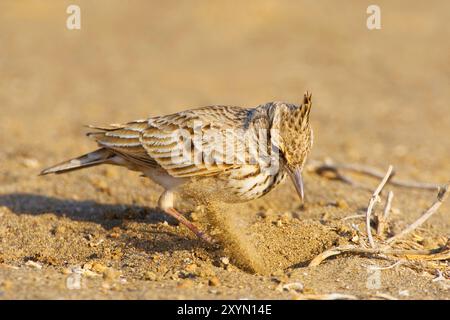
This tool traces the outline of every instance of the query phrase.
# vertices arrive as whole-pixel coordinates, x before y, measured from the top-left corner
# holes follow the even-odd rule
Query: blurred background
[[[235,268],[222,268],[214,252],[203,247],[186,228],[178,227],[155,207],[162,188],[132,172],[112,166],[103,166],[59,176],[37,177],[40,170],[68,158],[93,150],[96,145],[85,137],[85,124],[119,123],[206,105],[221,104],[253,106],[276,100],[300,104],[304,92],[309,89],[313,94],[312,124],[315,132],[315,143],[311,158],[319,160],[329,157],[337,161],[372,165],[384,170],[392,163],[399,178],[438,183],[448,182],[450,169],[450,36],[450,1],[312,0],[297,1],[267,0],[250,1],[38,0],[1,0],[0,8],[0,298],[201,298],[289,298],[287,291],[279,292],[273,278],[255,276]],[[344,292],[368,297],[366,261],[357,257],[332,260],[316,268],[300,268],[317,254],[351,236],[343,222],[345,217],[365,212],[371,192],[312,174],[305,173],[306,204],[301,205],[291,183],[285,183],[265,197],[235,208],[221,208],[232,223],[236,216],[245,221],[233,230],[245,240],[229,251],[270,270],[291,268],[290,281],[300,281],[315,293]],[[383,290],[399,298],[399,289],[411,292],[410,298],[448,298],[448,288],[439,289],[439,283],[406,268],[383,271]],[[435,192],[396,188],[392,213],[395,229],[415,220],[435,199]],[[447,242],[450,226],[448,202],[419,233],[424,248],[438,248]],[[103,277],[88,279],[89,285],[83,290],[66,290],[66,279],[73,266],[91,268],[94,262],[103,266]],[[68,30],[66,9],[73,3],[81,8],[81,30]],[[368,30],[366,9],[374,3],[381,8],[381,30]],[[178,278],[180,271],[189,276],[188,261],[198,268],[193,279]],[[126,281],[103,283],[120,272]],[[41,270],[25,264],[31,258],[43,265]],[[196,224],[208,224],[202,215]],[[370,187],[378,182],[373,179],[366,179]]]
[[[206,1],[120,1],[108,0],[86,1],[5,1],[0,2],[0,107],[2,118],[0,125],[0,140],[4,162],[19,154],[30,153],[44,163],[93,149],[93,143],[84,138],[82,125],[120,122],[179,111],[191,107],[215,104],[251,106],[275,100],[299,103],[305,89],[313,91],[314,107],[312,120],[316,135],[313,158],[331,157],[339,160],[365,162],[386,167],[389,162],[401,166],[404,173],[412,177],[445,181],[441,174],[450,170],[450,120],[448,116],[450,96],[450,28],[448,22],[450,7],[449,1],[375,1],[381,8],[381,30],[368,30],[366,26],[367,8],[373,1]],[[66,25],[66,9],[71,3],[81,7],[81,30],[67,30]]]

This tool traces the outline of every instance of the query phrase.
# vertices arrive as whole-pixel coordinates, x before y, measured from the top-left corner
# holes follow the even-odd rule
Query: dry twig
[[[437,199],[427,211],[422,214],[422,216],[409,226],[400,233],[390,238],[386,241],[389,245],[408,234],[424,223],[427,220],[435,213],[446,199],[448,195],[449,191],[449,183],[440,189],[438,194]]]
[[[377,215],[377,235],[381,237],[384,233],[388,219],[389,214],[391,209],[393,197],[394,197],[394,193],[391,191],[389,191],[387,200],[382,215],[380,214]]]
[[[356,296],[352,295],[337,293],[331,293],[327,294],[299,294],[294,297],[295,299],[300,300],[354,300],[358,299]]]
[[[357,164],[338,164],[329,159],[323,162],[313,160],[309,162],[308,169],[317,173],[320,175],[322,175],[327,172],[333,172],[337,179],[354,186],[362,186],[357,184],[347,177],[340,172],[343,171],[349,171],[369,176],[375,178],[381,179],[384,177],[384,173],[375,168],[370,166]],[[402,180],[395,178],[388,180],[391,185],[408,188],[430,190],[438,190],[441,185],[434,183],[425,183],[414,181]]]
[[[348,253],[368,255],[374,255],[382,258],[414,260],[419,261],[441,261],[450,259],[450,241],[444,247],[439,250],[413,250],[393,249],[391,245],[420,226],[436,212],[448,196],[449,190],[449,183],[440,189],[437,198],[437,199],[429,209],[417,220],[397,235],[388,239],[385,244],[377,248],[373,246],[369,248],[358,247],[353,245],[332,248],[318,255],[310,262],[309,266],[316,266],[329,257],[344,253]],[[371,199],[371,204],[381,191],[391,172],[391,167],[390,167],[385,177],[378,187],[375,191]],[[366,216],[370,221],[370,213],[373,207],[370,204]],[[366,221],[366,226],[368,226],[368,234],[370,240],[370,225],[367,225],[367,219]]]
[[[362,265],[365,267],[372,270],[386,270],[394,268],[404,263],[404,260],[399,260],[394,263],[393,264],[386,267],[381,267],[374,265]]]
[[[340,220],[344,221],[352,219],[356,219],[365,218],[366,215],[364,214],[358,214],[354,215],[351,215],[343,218]]]
[[[316,266],[329,257],[344,253],[349,253],[365,255],[374,255],[384,259],[387,256],[401,258],[399,259],[414,260],[437,261],[450,259],[450,248],[445,248],[440,252],[436,252],[436,250],[411,250],[393,249],[386,245],[379,248],[365,248],[349,245],[350,246],[336,247],[332,248],[318,255],[310,262],[309,266]]]
[[[379,298],[387,300],[397,300],[399,299],[391,295],[390,294],[377,292],[377,293],[372,296],[375,298]]]
[[[388,197],[383,213],[383,218],[386,222],[387,220],[391,210],[392,204],[392,202],[394,195],[393,191],[389,191],[388,196]]]
[[[366,214],[366,230],[368,238],[369,243],[372,248],[376,247],[375,246],[371,231],[370,219],[372,212],[373,208],[375,205],[379,200],[379,195],[381,192],[384,186],[390,178],[392,174],[393,169],[393,165],[390,165],[385,175],[380,183],[372,195],[371,199],[370,199]]]
[[[394,173],[391,165],[385,174],[372,167],[354,164],[336,164],[330,160],[323,162],[313,161],[309,163],[308,169],[316,172],[321,175],[325,175],[330,172],[334,174],[334,178],[354,186],[358,185],[349,178],[342,174],[342,171],[346,170],[376,178],[383,179],[382,180],[372,195],[365,215],[353,215],[342,220],[365,217],[365,222],[367,235],[370,248],[351,245],[338,247],[334,247],[318,255],[310,262],[309,266],[316,266],[329,257],[345,253],[374,256],[396,262],[390,266],[381,269],[390,269],[401,264],[405,264],[411,267],[416,267],[419,261],[422,265],[424,261],[428,267],[438,268],[440,261],[445,261],[450,259],[450,240],[443,248],[431,250],[396,249],[391,246],[397,242],[404,242],[402,238],[418,228],[437,211],[448,196],[450,183],[444,186],[432,183],[423,183],[412,181],[401,180],[393,178]],[[372,212],[376,204],[380,199],[379,195],[387,183],[397,186],[410,188],[430,190],[438,190],[437,200],[414,222],[401,232],[385,241],[376,247],[375,243],[373,239],[370,225]],[[377,224],[376,228],[378,237],[382,239],[388,222],[389,215],[391,210],[394,193],[390,190],[382,213],[376,214]]]

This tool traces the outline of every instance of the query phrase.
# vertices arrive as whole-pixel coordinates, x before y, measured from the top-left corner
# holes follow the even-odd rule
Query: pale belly
[[[151,168],[153,169],[142,170],[143,174],[162,187],[167,190],[175,190],[190,180],[186,178],[180,178],[174,177],[168,174],[165,170],[161,169],[155,169]]]

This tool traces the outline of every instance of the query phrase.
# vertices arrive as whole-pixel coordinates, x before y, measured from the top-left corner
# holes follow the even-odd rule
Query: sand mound
[[[259,215],[241,214],[244,210],[243,205],[222,205],[208,205],[208,213],[211,223],[215,229],[215,236],[223,247],[224,253],[232,258],[233,262],[242,269],[249,272],[267,275],[290,267],[303,265],[325,249],[331,247],[337,239],[337,234],[327,227],[313,221],[302,221],[293,217],[288,211],[281,215],[273,214],[262,217]]]

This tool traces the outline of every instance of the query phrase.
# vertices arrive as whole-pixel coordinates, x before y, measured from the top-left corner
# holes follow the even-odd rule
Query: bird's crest
[[[312,93],[308,91],[307,90],[304,94],[302,106],[301,111],[301,118],[302,118],[304,122],[308,123],[309,121],[309,117],[311,109],[312,103]]]

